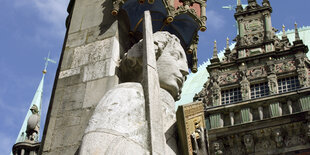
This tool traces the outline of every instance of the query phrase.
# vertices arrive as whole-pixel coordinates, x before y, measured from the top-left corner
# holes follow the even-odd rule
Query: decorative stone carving
[[[264,76],[266,76],[266,72],[264,67],[256,67],[258,68],[251,69],[248,71],[247,76],[249,79],[252,79]]]
[[[207,154],[206,144],[205,137],[205,132],[202,126],[200,124],[202,123],[196,122],[195,123],[195,130],[191,135],[192,146],[193,150],[193,154],[196,155],[203,155]]]
[[[241,90],[242,100],[246,100],[250,99],[250,84],[245,74],[242,76],[242,81],[240,82],[241,88]]]
[[[30,110],[32,113],[32,114],[29,118],[27,123],[27,127],[26,131],[27,141],[35,142],[38,141],[38,135],[40,128],[40,119],[38,107],[35,105],[33,105],[30,109]]]
[[[206,12],[206,0],[181,0],[176,3],[168,0],[164,0],[157,3],[155,3],[155,0],[147,0],[148,6],[152,7],[152,11],[156,12],[160,12],[165,11],[166,15],[162,14],[162,17],[157,17],[162,19],[162,23],[163,27],[160,29],[154,29],[154,31],[162,31],[162,28],[173,24],[172,29],[176,26],[183,25],[179,23],[181,22],[188,23],[178,19],[178,23],[174,23],[174,18],[180,16],[190,17],[188,20],[194,21],[193,26],[186,25],[191,29],[191,35],[179,35],[178,28],[169,32],[173,33],[179,36],[182,42],[187,51],[189,64],[193,73],[197,72],[197,50],[198,36],[199,38],[198,32],[199,30],[203,32],[206,30],[206,19],[207,21]],[[137,34],[136,28],[138,28],[141,22],[136,21],[131,19],[133,13],[135,17],[140,15],[137,14],[144,8],[139,6],[146,2],[146,0],[136,0],[139,2],[135,4],[135,1],[119,0],[112,0],[113,6],[113,10],[112,8],[111,13],[114,17],[120,15],[120,10],[123,9],[127,12],[130,22],[137,26],[131,28],[131,33],[135,39]],[[138,10],[132,9],[127,9],[128,5],[131,6],[137,5]],[[193,30],[194,26],[195,25],[199,26],[197,30]],[[169,30],[172,28],[168,28]]]
[[[291,71],[296,69],[295,62],[296,61],[286,61],[288,62],[277,64],[276,65],[276,72],[279,73]]]
[[[309,142],[310,138],[310,122],[307,122],[306,125],[306,135],[308,139]]]
[[[220,105],[221,103],[220,96],[221,98],[221,89],[217,81],[216,79],[215,81],[214,77],[211,81],[211,82],[213,85],[212,90],[213,88],[212,93],[212,105],[215,106]]]
[[[309,82],[308,73],[309,72],[305,65],[305,59],[303,58],[298,58],[296,62],[297,62],[297,70],[299,82],[301,87],[307,87],[309,86]]]
[[[225,74],[221,76],[220,77],[219,81],[220,85],[231,83],[236,82],[238,79],[238,77],[236,73],[228,73],[230,74]]]
[[[276,145],[278,148],[283,146],[284,139],[283,136],[283,131],[282,133],[281,129],[276,129],[274,132],[274,139],[276,143]]]
[[[217,141],[213,143],[213,147],[214,153],[216,155],[220,155],[224,154],[223,149],[223,143],[220,139],[220,141]]]
[[[272,74],[276,74],[276,68],[275,64],[271,62],[271,64],[267,66],[267,71],[269,75]]]
[[[244,136],[243,141],[244,139],[244,144],[246,148],[246,152],[249,153],[255,152],[254,151],[254,140],[252,135],[250,134],[248,134]]]
[[[268,82],[269,90],[270,94],[277,94],[278,92],[278,85],[277,78],[275,74],[271,74],[273,75],[269,75],[268,78]]]

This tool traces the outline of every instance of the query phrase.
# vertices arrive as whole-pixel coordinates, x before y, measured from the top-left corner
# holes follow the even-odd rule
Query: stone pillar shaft
[[[146,112],[149,128],[149,138],[150,144],[151,154],[165,154],[164,150],[165,146],[164,134],[163,129],[163,120],[161,111],[162,109],[159,98],[159,81],[156,62],[153,37],[152,24],[151,16],[149,10],[144,12],[143,35],[143,85],[144,93],[146,104]]]

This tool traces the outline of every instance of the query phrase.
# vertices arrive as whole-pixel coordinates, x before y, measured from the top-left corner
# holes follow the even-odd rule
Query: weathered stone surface
[[[78,153],[78,149],[80,145],[82,137],[90,117],[93,111],[95,106],[105,93],[116,84],[118,83],[116,72],[119,59],[120,47],[124,45],[119,45],[118,22],[115,17],[111,16],[110,12],[112,7],[112,1],[98,0],[87,1],[83,0],[75,0],[71,15],[70,22],[63,52],[57,79],[57,85],[54,89],[48,113],[42,140],[42,154],[73,154]]]
[[[74,49],[72,65],[71,64],[71,68],[81,67],[79,66],[85,65],[89,63],[93,63],[104,60],[108,58],[114,58],[115,61],[118,61],[116,60],[119,56],[118,52],[117,54],[117,49],[118,43],[115,37],[111,37],[111,38],[90,43],[86,45],[78,47]]]
[[[83,135],[83,131],[81,129],[80,131],[80,126],[76,125],[77,126],[72,126],[64,128],[56,129],[54,132],[58,134],[53,135],[53,141],[51,149],[54,149],[67,146],[79,144],[80,142],[76,139],[81,139]],[[71,136],[74,135],[76,136]]]
[[[66,47],[70,48],[80,46],[84,44],[85,44],[86,39],[87,31],[81,31],[68,35],[68,37]]]
[[[136,152],[139,150],[130,150],[133,152],[127,152],[127,154],[133,154],[140,153],[144,154],[148,152],[147,132],[148,132],[147,124],[146,120],[143,90],[141,84],[137,83],[125,83],[117,86],[113,89],[107,92],[97,106],[86,130],[84,135],[82,144],[80,154],[106,154],[110,150],[128,150],[128,146],[124,145],[118,146],[117,143],[121,144],[124,143],[129,145],[132,147],[141,148],[140,150],[144,152]],[[111,142],[113,138],[116,138],[114,142],[112,144]],[[110,136],[112,139],[108,140]],[[117,153],[116,151],[111,154]],[[93,137],[98,137],[94,139]]]
[[[72,68],[74,69],[70,69],[63,71],[61,71],[58,78],[60,79],[68,77],[75,75],[80,74],[80,68]]]
[[[83,106],[83,108],[92,107],[96,106],[102,98],[107,91],[114,86],[118,84],[118,77],[114,76],[110,76],[112,77],[106,77],[96,80],[88,82],[86,86],[86,91]]]
[[[111,76],[115,75],[116,67],[117,66],[115,62],[111,59],[105,59],[107,60],[96,62],[96,63],[85,66],[84,71],[83,78],[83,82],[84,82],[97,79],[102,78],[106,76]]]
[[[125,150],[126,154],[148,154],[148,143],[147,139],[148,129],[145,113],[144,97],[141,84],[137,83],[123,83],[108,91],[97,106],[91,118],[88,126],[84,134],[80,154],[93,154],[97,153],[102,154],[121,154],[125,152],[121,150]],[[178,154],[176,138],[176,133],[174,109],[174,100],[166,90],[160,89],[160,93],[161,107],[161,112],[164,119],[164,132],[166,144],[164,146],[166,154]]]
[[[83,83],[80,84],[71,86],[65,88],[65,89],[62,102],[62,106],[58,107],[61,108],[58,110],[62,111],[71,110],[82,108],[86,87],[87,86]]]
[[[162,111],[163,124],[164,138],[166,143],[165,146],[165,154],[171,155],[174,154],[179,154],[179,150],[177,146],[176,135],[177,137],[176,119],[175,110],[175,102],[173,98],[166,90],[162,89],[160,89],[159,97],[160,99]]]

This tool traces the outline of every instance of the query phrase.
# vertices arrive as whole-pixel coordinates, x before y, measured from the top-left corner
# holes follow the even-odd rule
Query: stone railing
[[[211,129],[221,128],[227,126],[231,126],[258,121],[271,118],[284,116],[289,115],[300,112],[310,110],[310,88],[304,88],[298,90],[279,94],[271,95],[265,97],[253,99],[232,104],[220,105],[221,106],[211,107],[206,109],[207,128],[213,130]]]

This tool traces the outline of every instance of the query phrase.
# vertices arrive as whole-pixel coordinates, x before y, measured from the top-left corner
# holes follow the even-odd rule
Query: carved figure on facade
[[[250,134],[246,134],[248,135],[245,135],[243,139],[246,150],[247,153],[251,153],[254,152],[255,147],[254,146],[254,140],[252,135]]]
[[[220,141],[217,141],[213,143],[213,147],[214,153],[216,155],[220,155],[224,154],[224,149],[223,151],[224,148],[223,143],[220,139]]]
[[[207,154],[207,150],[205,136],[205,132],[203,128],[204,127],[201,127],[199,122],[195,122],[195,132],[192,133],[191,136],[193,150],[193,154],[196,155],[203,155]]]
[[[305,60],[304,58],[298,58],[296,61],[297,65],[297,69],[298,77],[300,84],[301,87],[308,87],[309,85],[308,72],[309,72],[307,68],[306,69]]]
[[[213,106],[220,105],[221,103],[220,101],[221,89],[219,85],[217,80],[214,78],[212,78],[211,80],[212,86],[213,84],[212,89],[212,102]]]
[[[258,6],[259,8],[259,6],[256,1],[252,0],[247,1],[249,2],[247,8],[246,6],[246,11],[256,9]]]
[[[270,7],[270,3],[269,0],[263,0],[262,6],[263,5],[265,7]]]
[[[306,130],[305,128],[306,132],[306,135],[308,139],[308,142],[310,142],[310,122],[307,122],[306,125]]]
[[[27,141],[29,141],[33,142],[38,141],[38,135],[40,128],[40,119],[38,107],[35,105],[33,105],[30,109],[30,110],[32,113],[28,120],[27,125],[26,133],[27,139]]]
[[[122,76],[132,77],[136,77],[133,82],[129,81],[118,85],[106,93],[96,107],[85,131],[80,150],[80,154],[91,154],[95,152],[98,154],[104,154],[108,151],[114,150],[114,152],[108,152],[111,154],[135,154],[139,152],[142,154],[149,154],[147,136],[148,132],[145,108],[144,90],[141,83],[142,79],[142,59],[143,41],[140,41],[131,48],[123,58],[120,68]],[[165,136],[165,140],[169,140],[169,144],[164,145],[165,154],[178,154],[176,146],[175,134],[176,132],[174,125],[175,119],[175,114],[174,110],[175,100],[179,99],[182,87],[185,77],[188,73],[188,69],[185,52],[177,37],[167,32],[158,32],[153,34],[154,40],[154,44],[159,82],[160,103],[162,107],[164,121],[163,128],[164,134],[170,132]],[[94,144],[94,137],[96,137],[95,142]]]
[[[274,139],[276,143],[276,145],[278,148],[283,146],[284,141],[283,132],[282,133],[281,129],[276,129],[274,132]]]
[[[308,71],[305,69],[298,69],[297,71],[298,75],[298,79],[301,87],[308,87],[309,85],[309,80],[307,74],[308,76]]]
[[[246,100],[250,99],[250,83],[247,78],[246,75],[246,73],[243,73],[241,83],[240,81],[241,89],[242,100]]]
[[[273,75],[269,75],[268,78],[268,83],[269,91],[271,95],[273,94],[277,94],[278,92],[278,87],[277,78],[275,74],[271,74]]]
[[[274,36],[273,40],[274,38],[274,46],[276,51],[279,51],[284,49],[285,43],[284,45],[282,41],[281,43],[281,40],[276,36]]]
[[[276,65],[274,63],[270,63],[272,64],[267,65],[267,70],[269,75],[272,74],[276,74],[277,70],[276,69]]]

